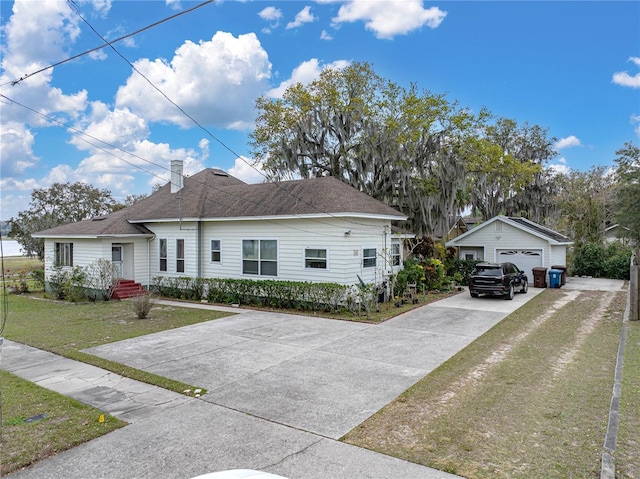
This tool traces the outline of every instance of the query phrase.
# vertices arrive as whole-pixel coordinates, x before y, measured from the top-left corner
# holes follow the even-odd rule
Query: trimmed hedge
[[[348,309],[357,313],[361,309],[367,310],[372,301],[377,299],[375,288],[340,285],[336,283],[320,283],[265,280],[179,277],[153,277],[152,282],[153,291],[164,297],[199,301],[205,299],[211,303],[256,305],[276,308],[315,311],[337,311]]]

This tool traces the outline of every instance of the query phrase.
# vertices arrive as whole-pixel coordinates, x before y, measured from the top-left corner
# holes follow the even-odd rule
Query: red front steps
[[[146,290],[142,286],[141,284],[134,281],[133,280],[121,279],[113,290],[112,295],[112,299],[124,299],[139,296],[145,294]]]

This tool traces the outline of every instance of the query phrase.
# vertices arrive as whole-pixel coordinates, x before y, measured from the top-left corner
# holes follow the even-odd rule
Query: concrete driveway
[[[516,296],[512,302],[490,297],[472,298],[467,294],[460,294],[404,314],[378,325],[255,311],[250,311],[214,321],[92,348],[85,352],[163,376],[206,388],[209,392],[201,398],[208,402],[329,438],[338,439],[394,399],[405,390],[542,290],[531,289],[528,294]]]
[[[262,469],[291,478],[377,478],[400,477],[445,479],[455,476],[341,443],[337,440],[542,290],[532,288],[527,295],[517,294],[512,302],[490,297],[472,298],[466,292],[409,312],[378,325],[245,310],[234,316],[89,349],[85,352],[208,389],[208,393],[199,399],[189,399],[115,432],[41,462],[10,477],[20,478],[97,477],[187,478],[208,472],[238,468]]]

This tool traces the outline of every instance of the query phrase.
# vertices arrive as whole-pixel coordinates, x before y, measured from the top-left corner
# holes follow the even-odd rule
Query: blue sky
[[[586,170],[595,165],[612,165],[616,150],[640,137],[640,1],[484,2],[399,0],[297,1],[223,1],[211,3],[115,44],[116,50],[206,129],[197,128],[109,47],[33,75],[14,85],[15,80],[102,44],[101,40],[79,16],[77,10],[98,33],[110,41],[199,4],[189,1],[30,0],[1,2],[0,132],[1,136],[1,219],[5,220],[28,207],[31,191],[58,182],[81,181],[110,190],[119,201],[128,194],[149,193],[154,184],[167,182],[170,159],[183,158],[187,175],[208,167],[219,167],[250,183],[264,178],[252,167],[248,139],[255,118],[254,101],[263,93],[277,98],[290,82],[312,82],[324,67],[342,67],[351,62],[369,62],[379,75],[406,87],[411,83],[476,111],[484,106],[497,116],[544,127],[558,140],[552,168]]]

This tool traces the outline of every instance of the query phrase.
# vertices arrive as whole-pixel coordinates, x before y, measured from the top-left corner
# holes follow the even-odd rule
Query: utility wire
[[[107,147],[138,159],[163,170],[170,172],[170,168],[159,164],[100,139],[58,119],[48,116],[30,107],[8,97],[0,93],[0,98],[19,106],[44,119],[54,123],[61,127],[67,128],[75,136],[86,143],[146,173],[151,176],[165,181],[165,179],[158,174],[143,168],[141,166],[115,154],[110,150],[87,139],[88,138]],[[210,185],[212,189],[231,197],[234,200],[240,200],[257,206],[261,204],[254,201]],[[273,220],[267,220],[273,223],[291,229],[314,235],[316,233]],[[378,227],[371,225],[363,224],[355,222],[345,217],[338,217],[330,215],[342,222],[347,222],[353,224],[358,224],[370,229],[377,229]],[[326,222],[316,218],[309,218],[294,214],[293,216],[302,219],[308,219],[321,224],[332,226],[336,224]],[[226,204],[222,206],[229,207],[232,205]],[[206,199],[206,201],[214,201],[212,200]]]
[[[160,94],[194,124],[233,155],[238,158],[262,176],[269,182],[275,185],[297,200],[331,217],[337,218],[333,214],[319,209],[304,199],[283,188],[277,181],[272,181],[259,169],[255,167],[252,163],[247,161],[240,155],[218,138],[209,130],[188,113],[179,105],[175,102],[157,86],[146,76],[136,68],[134,64],[118,51],[112,44],[107,45],[119,56],[154,89]],[[76,12],[83,22],[86,23],[97,36],[106,42],[104,38],[80,13],[79,8],[73,0],[67,0],[69,4],[73,5]],[[361,226],[372,227],[369,225],[351,220],[350,222]]]
[[[185,10],[140,29],[110,41],[108,41],[102,37],[100,37],[105,42],[104,44],[75,55],[71,57],[48,66],[31,73],[25,75],[16,80],[11,81],[0,85],[0,87],[4,86],[10,83],[13,86],[21,82],[30,77],[55,67],[71,61],[98,50],[102,49],[106,47],[159,25],[180,16],[191,12],[213,2],[215,0],[207,0],[189,9]]]

